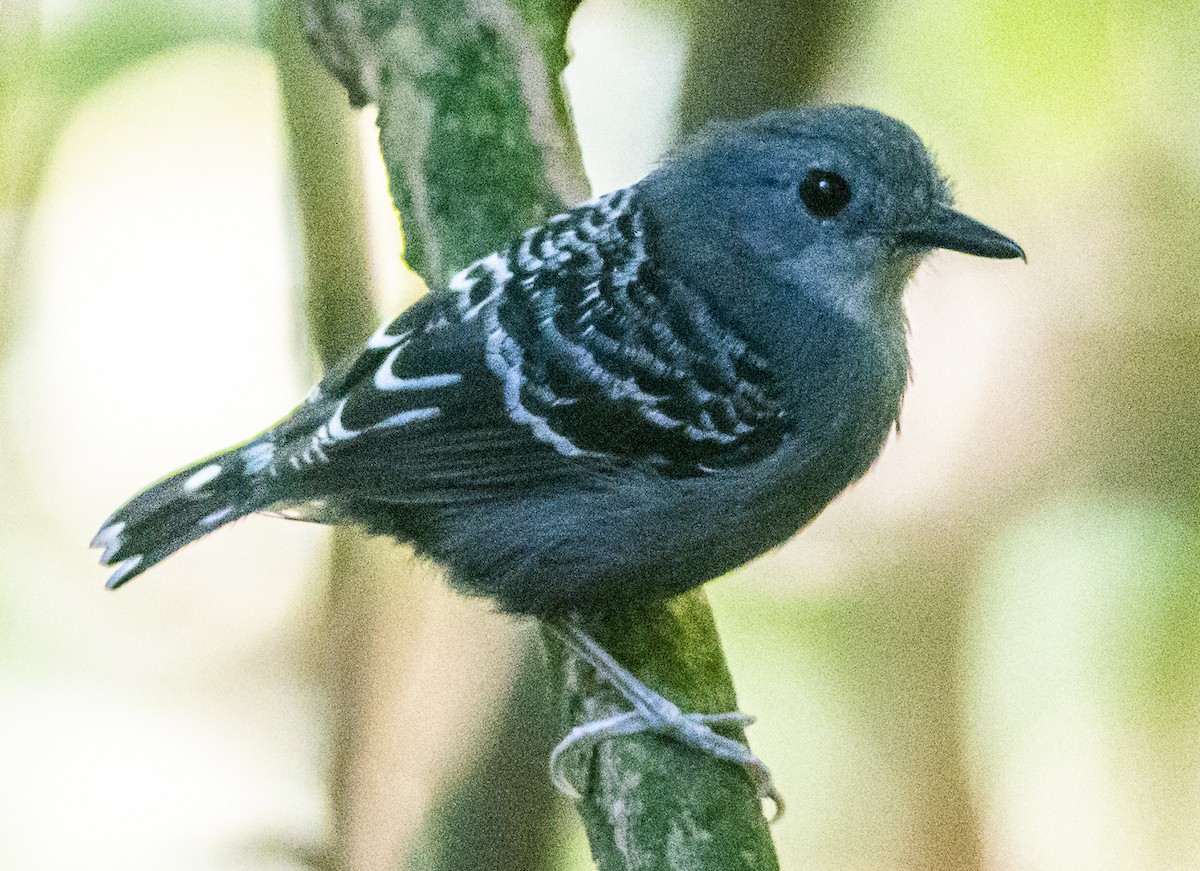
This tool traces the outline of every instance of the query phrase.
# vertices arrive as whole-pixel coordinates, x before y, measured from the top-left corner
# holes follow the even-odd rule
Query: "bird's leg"
[[[770,798],[775,805],[777,818],[783,812],[783,802],[772,782],[768,767],[743,744],[714,732],[711,725],[732,723],[744,726],[755,721],[752,716],[739,712],[714,714],[682,713],[678,706],[646,685],[618,662],[582,629],[567,620],[558,619],[547,622],[572,652],[585,661],[632,705],[634,710],[576,726],[554,749],[550,758],[551,776],[556,787],[571,798],[579,799],[579,793],[565,776],[563,756],[566,750],[576,747],[587,749],[608,738],[648,731],[667,736],[702,752],[743,765],[755,781],[759,798]]]

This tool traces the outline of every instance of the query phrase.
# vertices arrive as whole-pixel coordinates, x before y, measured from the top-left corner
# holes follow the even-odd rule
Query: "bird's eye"
[[[851,197],[850,187],[844,178],[835,173],[821,170],[811,170],[799,184],[799,194],[805,206],[811,214],[820,219],[833,218],[844,209]]]

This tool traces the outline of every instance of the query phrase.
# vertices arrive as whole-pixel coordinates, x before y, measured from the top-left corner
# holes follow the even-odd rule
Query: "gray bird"
[[[632,701],[631,714],[573,732],[555,754],[555,781],[568,790],[557,764],[562,750],[574,743],[650,727],[751,767],[769,792],[765,768],[744,746],[711,732],[709,723],[743,717],[684,715],[611,660],[570,618],[672,597],[725,573],[789,539],[874,462],[897,419],[910,373],[902,292],[920,261],[936,247],[992,258],[1024,257],[1017,243],[951,208],[949,188],[917,135],[893,118],[859,107],[833,106],[768,113],[746,122],[710,128],[675,152],[642,181],[574,208],[477,261],[376,332],[358,357],[331,371],[289,417],[251,440],[172,475],[138,495],[111,516],[94,539],[117,587],[197,538],[250,513],[270,508],[325,522],[350,522],[408,543],[443,566],[456,590],[493,599],[503,610],[543,617]]]

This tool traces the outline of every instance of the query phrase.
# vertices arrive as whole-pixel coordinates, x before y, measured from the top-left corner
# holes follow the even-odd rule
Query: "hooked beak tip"
[[[982,223],[948,207],[942,207],[922,223],[901,231],[898,235],[899,242],[905,246],[928,249],[940,248],[983,257],[998,259],[1022,259],[1027,264],[1028,260],[1024,251],[1016,242]]]

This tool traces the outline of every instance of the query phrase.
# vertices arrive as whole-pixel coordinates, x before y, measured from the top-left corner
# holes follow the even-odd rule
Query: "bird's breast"
[[[897,422],[908,378],[909,364],[901,319],[896,330],[883,330],[842,317],[818,318],[801,338],[784,390],[786,434],[775,468],[769,472],[802,516],[818,511],[842,490],[865,473],[878,456]]]

